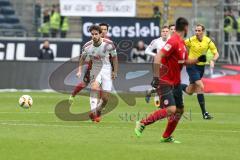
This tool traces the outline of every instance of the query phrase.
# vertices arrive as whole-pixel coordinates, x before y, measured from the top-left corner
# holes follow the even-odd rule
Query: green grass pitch
[[[5,160],[55,160],[85,160],[89,159],[94,160],[103,160],[110,159],[121,160],[125,159],[138,160],[164,159],[169,160],[184,160],[188,159],[201,160],[221,160],[240,159],[239,144],[240,146],[240,96],[206,96],[206,101],[209,112],[214,116],[213,120],[207,121],[202,119],[197,101],[195,96],[185,96],[185,118],[183,118],[174,133],[174,137],[183,143],[180,144],[165,144],[158,142],[164,129],[166,124],[166,120],[160,121],[146,128],[141,139],[134,136],[135,118],[142,117],[156,109],[152,104],[146,104],[143,98],[138,98],[136,107],[130,107],[121,100],[117,108],[103,117],[101,123],[96,124],[89,121],[62,121],[55,116],[54,109],[56,104],[60,101],[69,97],[67,95],[56,93],[28,92],[30,93],[14,92],[1,92],[0,97],[0,159]],[[83,112],[89,108],[89,101],[87,97],[82,97],[78,96],[74,104],[71,109],[73,113]],[[32,96],[34,103],[30,110],[23,109],[18,106],[18,99],[23,94],[28,94]]]

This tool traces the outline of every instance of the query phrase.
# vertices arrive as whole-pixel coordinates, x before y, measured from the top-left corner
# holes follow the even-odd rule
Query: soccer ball
[[[31,96],[27,95],[22,95],[19,99],[19,104],[21,107],[26,108],[26,109],[31,107],[33,103],[33,100]]]

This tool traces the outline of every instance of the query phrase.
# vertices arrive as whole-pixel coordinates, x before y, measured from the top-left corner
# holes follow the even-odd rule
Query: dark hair
[[[186,18],[180,17],[176,20],[176,31],[184,31],[185,26],[188,26],[188,22]]]
[[[163,29],[168,28],[169,30],[169,26],[165,25],[164,26],[163,25],[161,29]]]
[[[96,25],[91,25],[89,29],[89,32],[92,32],[94,30],[98,31],[100,34],[102,32],[100,28],[100,26]]]
[[[202,31],[205,31],[205,26],[202,24],[197,24],[196,27],[199,27],[199,25],[202,29]]]
[[[100,23],[99,26],[101,27],[102,26],[106,26],[108,31],[109,28],[109,25],[106,23]]]
[[[169,27],[170,28],[171,27],[176,25],[174,24],[170,24]]]
[[[155,12],[159,11],[159,7],[158,6],[154,6],[153,9]]]

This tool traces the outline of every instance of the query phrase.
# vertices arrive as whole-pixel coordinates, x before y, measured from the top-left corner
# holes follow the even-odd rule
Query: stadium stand
[[[160,12],[164,12],[163,11],[164,4],[162,0],[153,0],[155,1],[147,0],[137,0],[137,17],[152,17],[153,15],[153,8],[154,6],[158,6],[160,8]],[[170,9],[169,10],[169,17],[168,15],[169,23],[175,22],[174,21],[174,12],[176,7],[189,8],[193,7],[192,6],[192,1],[186,0],[172,0],[169,5]]]
[[[20,21],[13,8],[9,0],[0,0],[0,36],[9,36],[11,37],[15,36],[19,37],[26,36],[26,32],[25,32],[24,28],[20,22]]]

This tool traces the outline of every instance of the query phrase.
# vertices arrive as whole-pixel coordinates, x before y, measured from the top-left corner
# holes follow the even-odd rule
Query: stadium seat
[[[0,29],[13,29],[13,25],[12,24],[4,23],[0,23]]]
[[[5,22],[5,17],[4,16],[0,14],[0,24]]]
[[[8,15],[10,16],[5,16],[5,21],[6,23],[15,24],[20,22],[18,17],[15,15]]]
[[[17,24],[12,24],[12,28],[15,29],[24,29],[24,27],[19,23],[15,23]]]
[[[15,35],[16,35],[14,31],[8,30],[10,31],[7,31],[3,32],[3,36],[10,37],[15,37]]]
[[[10,4],[9,0],[0,0],[0,6],[10,6]]]
[[[1,14],[6,15],[11,15],[15,14],[15,12],[13,8],[9,6],[5,6],[7,7],[1,7],[0,12]]]

